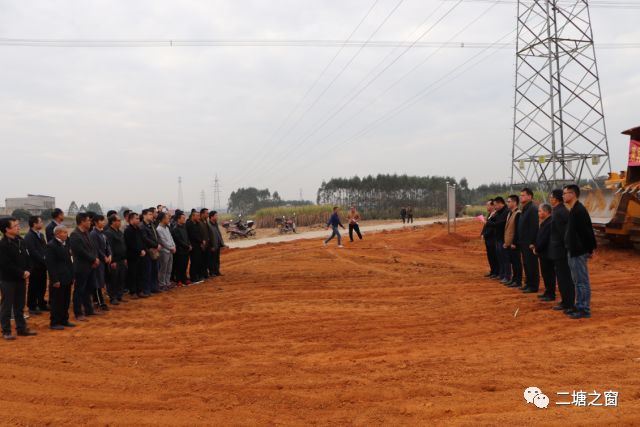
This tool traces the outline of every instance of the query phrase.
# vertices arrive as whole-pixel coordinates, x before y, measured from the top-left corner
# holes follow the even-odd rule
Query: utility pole
[[[206,202],[205,191],[203,190],[201,190],[200,197],[200,208],[202,209],[206,207]]]
[[[582,180],[590,180],[597,186],[599,181],[611,168],[604,113],[588,1],[584,0],[518,0],[516,67],[511,185],[532,185],[548,191],[567,183],[578,183]]]
[[[182,179],[180,175],[178,178],[178,193],[177,204],[177,208],[181,210],[184,210],[183,192],[182,187]]]
[[[213,209],[217,211],[221,210],[220,194],[221,190],[220,189],[220,185],[219,180],[217,174],[215,176],[213,187]]]

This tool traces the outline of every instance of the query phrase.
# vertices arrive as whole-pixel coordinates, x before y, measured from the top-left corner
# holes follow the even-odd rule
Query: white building
[[[11,213],[17,209],[23,209],[28,211],[34,215],[40,215],[44,211],[56,208],[55,207],[55,197],[43,195],[38,195],[28,194],[27,197],[5,198],[5,212]]]

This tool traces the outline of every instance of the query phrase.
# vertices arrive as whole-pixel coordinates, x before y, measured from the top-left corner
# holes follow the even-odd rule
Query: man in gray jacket
[[[220,276],[224,275],[220,272],[220,253],[223,248],[227,247],[224,242],[218,224],[218,216],[216,211],[211,211],[209,215],[209,226],[211,233],[211,250],[213,261],[213,270],[212,274],[216,276]]]
[[[158,268],[158,279],[160,290],[168,290],[170,287],[170,279],[173,262],[173,255],[176,251],[176,246],[169,228],[170,217],[164,212],[159,212],[157,219],[159,223],[156,229],[159,243],[161,247]]]

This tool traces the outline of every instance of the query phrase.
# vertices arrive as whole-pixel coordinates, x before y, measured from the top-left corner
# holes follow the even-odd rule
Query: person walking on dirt
[[[403,224],[407,223],[406,222],[407,213],[407,209],[404,207],[402,207],[400,211],[400,213],[402,220]]]
[[[361,241],[362,239],[362,235],[360,231],[358,222],[361,218],[360,215],[354,206],[352,206],[348,214],[347,219],[348,219],[349,235],[350,241],[352,242],[354,241],[353,236],[353,232],[355,231]]]
[[[411,206],[410,205],[407,209],[406,213],[407,215],[407,223],[413,223],[413,207]]]
[[[568,253],[568,261],[576,292],[576,298],[575,311],[568,313],[572,319],[591,318],[590,307],[591,291],[588,267],[588,260],[592,258],[597,246],[590,216],[587,210],[579,200],[580,188],[576,185],[567,185],[563,191],[563,199],[569,211],[569,215],[565,238],[565,247]]]
[[[341,243],[341,236],[338,227],[345,228],[341,222],[339,216],[339,208],[334,206],[333,212],[327,223],[327,229],[332,228],[332,233],[324,242],[324,246],[327,246],[328,242],[333,239],[334,236],[337,236],[338,244],[338,248],[343,248],[343,245]]]

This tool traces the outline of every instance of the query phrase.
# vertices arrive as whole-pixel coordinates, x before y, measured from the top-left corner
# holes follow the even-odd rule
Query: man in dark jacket
[[[482,230],[481,235],[485,243],[487,258],[490,269],[489,273],[485,277],[493,278],[499,276],[499,265],[497,260],[496,249],[495,228],[488,226],[488,222],[493,222],[495,217],[495,211],[494,200],[492,199],[486,202],[487,218]]]
[[[54,236],[47,245],[46,250],[46,264],[50,282],[49,291],[49,298],[51,307],[50,318],[50,329],[55,330],[64,330],[64,327],[74,327],[75,325],[69,321],[69,311],[71,295],[71,290],[74,276],[73,265],[68,240],[68,230],[62,225],[54,227]]]
[[[56,208],[52,211],[51,216],[52,220],[46,227],[46,233],[47,242],[50,242],[54,237],[54,230],[56,226],[63,224],[64,218],[64,213],[60,208]]]
[[[568,262],[567,253],[564,242],[569,214],[568,210],[564,204],[562,190],[558,189],[552,191],[550,198],[550,202],[553,208],[552,215],[551,232],[549,248],[549,256],[553,261],[558,287],[561,297],[561,303],[552,308],[559,311],[573,310],[575,302],[575,287],[571,277],[571,273]]]
[[[29,309],[29,314],[34,315],[40,315],[42,311],[49,311],[45,300],[47,276],[46,272],[45,257],[46,241],[42,230],[44,225],[40,216],[30,216],[28,223],[30,228],[23,239],[30,258],[30,271],[29,286],[27,292],[27,305]]]
[[[204,238],[205,244],[203,250],[203,254],[202,277],[205,279],[213,275],[214,268],[213,264],[214,262],[212,248],[211,246],[212,232],[209,226],[209,213],[208,209],[204,208],[200,210],[199,226],[201,230],[201,234]]]
[[[19,234],[20,230],[19,221],[14,217],[0,219],[0,231],[4,235],[0,242],[0,291],[1,295],[0,312],[0,323],[2,331],[2,335],[5,340],[16,340],[11,333],[11,316],[13,311],[16,325],[17,335],[22,336],[37,335],[28,329],[23,313],[25,302],[25,287],[30,277],[29,266],[29,257],[24,243]]]
[[[537,293],[539,288],[539,265],[538,258],[534,252],[539,223],[538,212],[538,208],[533,202],[533,192],[530,188],[525,188],[521,191],[520,200],[522,204],[520,217],[517,230],[520,248],[522,255],[524,270],[526,278],[526,285],[523,289],[523,293]]]
[[[567,185],[563,191],[563,199],[569,210],[569,215],[565,237],[565,247],[568,252],[568,261],[576,291],[576,298],[575,311],[569,313],[570,317],[578,319],[591,317],[590,307],[591,291],[588,269],[588,261],[593,255],[597,246],[590,216],[583,204],[579,201],[580,191],[578,185]]]
[[[142,222],[140,226],[143,242],[145,247],[146,255],[145,259],[144,284],[143,293],[148,296],[152,293],[157,293],[161,292],[158,285],[158,261],[160,254],[160,246],[154,221],[155,209],[146,209],[142,211]]]
[[[511,271],[508,251],[505,250],[504,245],[504,241],[505,227],[509,211],[506,206],[504,198],[499,196],[494,199],[494,204],[496,211],[492,222],[487,223],[488,227],[492,228],[495,234],[496,250],[496,255],[499,265],[498,276],[492,278],[499,280],[504,280],[510,277],[510,271]]]
[[[221,233],[218,224],[218,216],[217,211],[212,211],[209,215],[209,226],[212,238],[211,239],[211,250],[213,261],[213,276],[220,276],[224,275],[220,272],[220,254],[222,249],[226,247]]]
[[[111,261],[107,268],[107,293],[112,305],[118,305],[127,301],[123,299],[127,273],[127,249],[124,234],[121,230],[121,218],[116,214],[112,214],[108,219],[108,226],[104,233],[111,251]]]
[[[552,225],[552,221],[551,217],[552,209],[551,205],[545,203],[539,206],[539,217],[540,221],[539,228],[536,239],[535,250],[536,255],[539,257],[540,267],[545,287],[545,292],[538,297],[543,301],[555,301],[556,278],[553,260],[550,257],[549,249]]]
[[[127,284],[131,298],[145,298],[148,296],[143,293],[144,273],[146,268],[145,259],[146,253],[145,246],[142,239],[142,232],[140,229],[140,219],[138,214],[134,212],[129,212],[128,219],[129,224],[125,230],[124,235],[127,252]]]
[[[97,251],[91,241],[89,235],[89,231],[91,227],[91,220],[88,213],[77,213],[76,220],[77,227],[71,234],[69,240],[73,256],[74,264],[74,278],[75,284],[73,294],[73,307],[75,318],[80,321],[87,321],[86,316],[97,315],[93,308],[91,297],[93,290],[95,280],[93,274],[95,270],[100,264]]]
[[[190,282],[186,275],[189,259],[189,254],[192,248],[185,224],[186,222],[186,216],[181,210],[175,213],[175,224],[172,230],[172,236],[176,245],[176,252],[174,255],[174,275],[178,286],[189,285]]]
[[[206,243],[205,238],[202,234],[202,230],[199,224],[199,215],[196,211],[192,211],[190,219],[187,221],[186,226],[188,235],[192,249],[190,256],[191,256],[191,263],[189,269],[189,274],[190,278],[193,283],[201,283],[203,280],[202,276],[203,264],[203,253]]]

